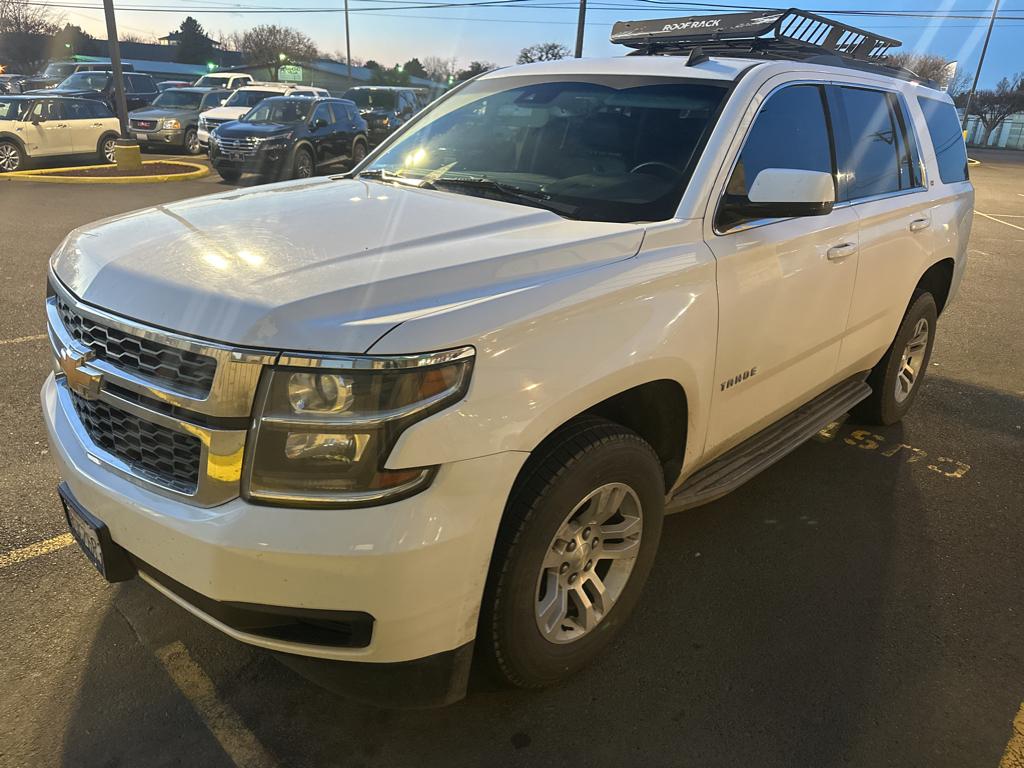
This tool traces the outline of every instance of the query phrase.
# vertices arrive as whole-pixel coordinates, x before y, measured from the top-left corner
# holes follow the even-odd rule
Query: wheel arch
[[[7,132],[0,132],[0,140],[9,140],[16,144],[25,156],[29,155],[27,148],[23,140],[15,134]]]
[[[955,261],[951,258],[946,258],[931,265],[923,274],[915,287],[914,294],[915,298],[919,293],[930,292],[936,302],[938,313],[941,314],[948,300],[952,285],[955,268]]]

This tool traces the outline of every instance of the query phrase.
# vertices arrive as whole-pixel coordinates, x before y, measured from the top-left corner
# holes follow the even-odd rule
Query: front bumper
[[[76,431],[77,415],[66,410],[57,391],[63,384],[50,375],[42,388],[41,398],[52,454],[67,488],[80,505],[108,527],[114,542],[148,567],[186,589],[172,589],[151,574],[142,574],[149,583],[198,617],[240,641],[292,656],[371,663],[407,662],[456,651],[474,640],[481,597],[496,533],[509,491],[527,453],[506,452],[442,466],[432,486],[417,496],[383,506],[360,509],[294,509],[255,505],[238,498],[214,508],[200,508],[154,493],[105,468],[92,456]],[[303,610],[363,612],[373,617],[372,635],[365,647],[336,647],[263,636],[220,621],[200,598],[189,598],[189,590],[210,601]]]
[[[263,175],[277,175],[290,166],[291,151],[288,146],[262,147],[257,148],[253,154],[239,159],[230,158],[220,150],[219,145],[215,142],[209,145],[209,157],[212,165],[217,169],[228,169],[237,171],[241,173],[253,173]]]
[[[147,144],[159,144],[179,147],[184,146],[185,129],[163,129],[152,131],[140,131],[132,128],[130,132],[137,141]]]

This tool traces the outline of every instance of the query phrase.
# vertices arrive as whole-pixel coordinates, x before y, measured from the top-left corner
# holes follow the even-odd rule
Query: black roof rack
[[[681,53],[699,48],[697,59],[707,55],[755,55],[777,58],[805,59],[823,56],[840,58],[847,61],[882,64],[889,50],[900,46],[902,42],[794,8],[785,10],[697,16],[637,21],[615,22],[610,39],[612,43],[625,45],[644,55]]]

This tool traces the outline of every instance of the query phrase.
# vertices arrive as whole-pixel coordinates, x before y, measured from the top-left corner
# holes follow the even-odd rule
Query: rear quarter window
[[[966,148],[955,108],[952,104],[935,99],[919,96],[918,102],[922,110],[937,160],[939,176],[943,183],[955,183],[969,179]]]

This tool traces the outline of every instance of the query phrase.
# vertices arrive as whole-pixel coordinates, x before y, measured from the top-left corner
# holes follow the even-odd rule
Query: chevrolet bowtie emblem
[[[102,374],[83,367],[96,356],[92,351],[80,351],[65,347],[59,351],[57,358],[58,365],[65,376],[69,388],[81,397],[90,400],[98,399],[102,380]]]

